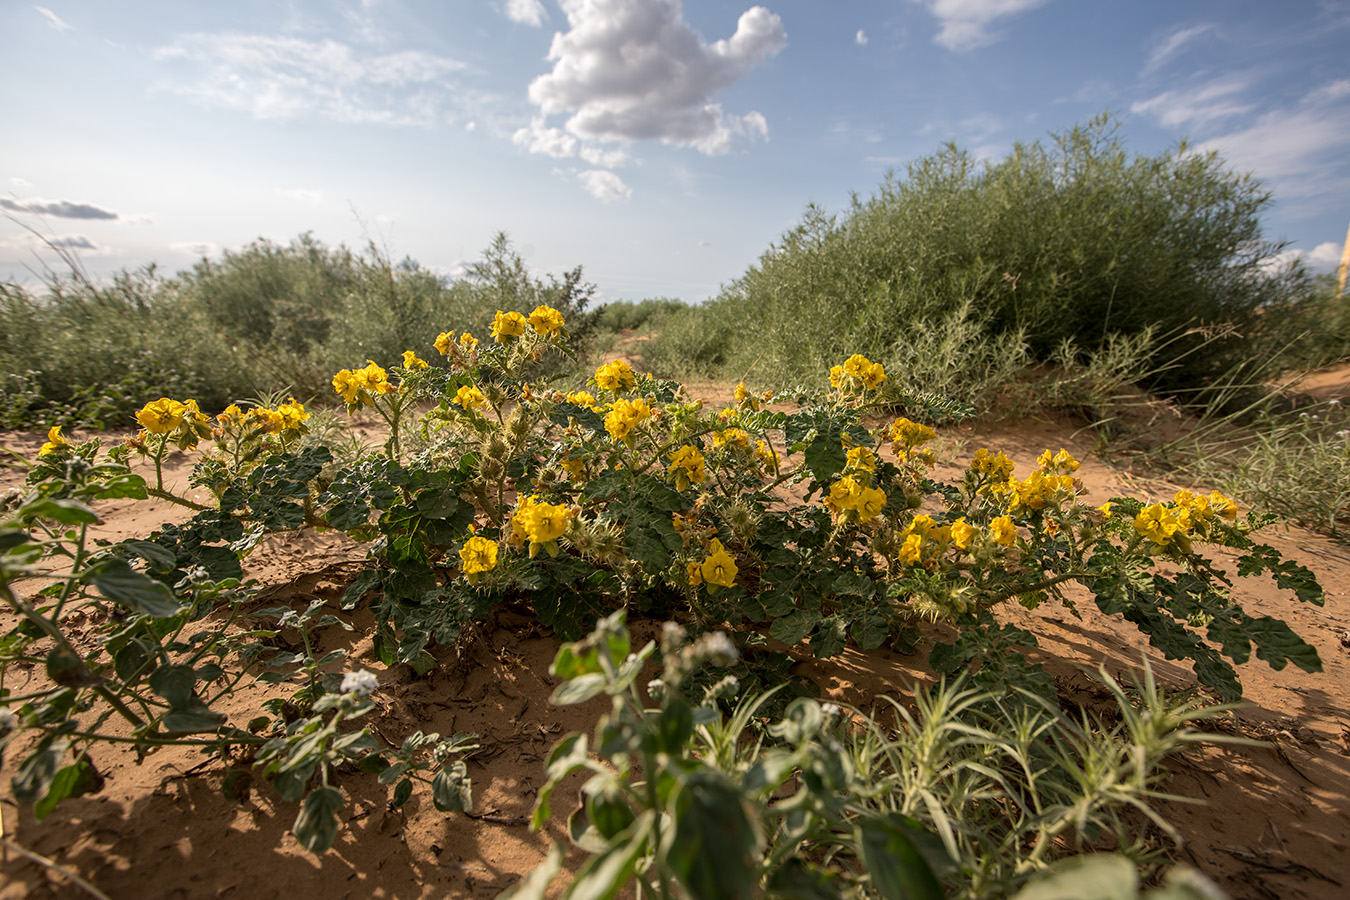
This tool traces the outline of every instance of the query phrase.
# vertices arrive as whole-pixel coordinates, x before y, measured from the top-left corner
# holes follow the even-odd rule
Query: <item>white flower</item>
[[[291,610],[282,615],[278,623],[278,628],[287,628],[285,627],[299,628],[301,624],[299,615],[295,611]]]
[[[830,718],[840,715],[841,709],[837,704],[827,702],[822,704],[820,708],[825,717]]]
[[[379,683],[376,675],[366,670],[356,670],[358,671],[345,673],[340,686],[340,693],[357,693],[364,697],[368,697],[379,688]]]
[[[732,665],[739,657],[739,652],[734,642],[725,633],[715,632],[704,636],[702,640],[704,653],[714,662],[723,665]]]

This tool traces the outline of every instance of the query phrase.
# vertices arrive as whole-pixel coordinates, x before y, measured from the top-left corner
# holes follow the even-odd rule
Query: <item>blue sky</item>
[[[25,225],[73,249],[97,276],[154,261],[171,273],[261,237],[284,243],[306,230],[328,244],[376,242],[451,276],[503,229],[540,274],[580,266],[608,300],[668,296],[701,301],[744,272],[813,202],[836,212],[897,169],[951,141],[990,159],[1109,109],[1132,151],[1156,154],[1184,138],[1259,176],[1276,197],[1265,230],[1318,270],[1335,268],[1350,215],[1350,1],[1344,0],[767,0],[762,6],[709,0],[261,0],[159,2],[51,0],[44,4],[0,0],[0,114],[0,278],[32,283],[45,255]]]

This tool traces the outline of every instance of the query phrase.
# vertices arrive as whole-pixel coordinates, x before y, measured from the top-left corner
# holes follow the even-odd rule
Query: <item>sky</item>
[[[168,275],[263,238],[283,245],[306,231],[328,245],[368,245],[454,278],[503,230],[535,273],[560,273],[579,265],[606,301],[667,296],[702,301],[744,273],[813,203],[835,213],[950,140],[988,161],[1109,111],[1132,153],[1161,154],[1182,140],[1260,178],[1276,199],[1263,218],[1266,234],[1318,272],[1336,268],[1350,215],[1350,0],[766,0],[764,6],[726,0],[118,0],[0,1],[0,279],[35,286],[45,267],[61,268],[45,241],[68,249],[98,278],[153,262]]]

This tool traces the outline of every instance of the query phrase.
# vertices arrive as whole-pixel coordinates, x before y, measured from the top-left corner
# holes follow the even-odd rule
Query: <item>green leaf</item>
[[[1125,857],[1115,854],[1086,854],[1057,861],[1031,878],[1025,887],[1014,896],[1013,900],[1136,900],[1138,887],[1138,876],[1134,866]]]
[[[314,790],[306,797],[292,829],[301,846],[315,854],[327,851],[335,840],[338,826],[337,815],[345,804],[340,792],[333,788],[324,786]]]
[[[690,897],[700,900],[738,900],[755,896],[758,878],[758,835],[747,813],[741,791],[724,776],[712,770],[701,770],[683,778],[670,798],[669,810],[674,827],[663,850],[666,863]]]
[[[943,892],[939,882],[929,865],[905,831],[887,817],[874,816],[861,819],[855,827],[864,862],[874,889],[888,900],[943,900]]]
[[[104,779],[87,759],[82,759],[58,770],[52,778],[45,794],[34,806],[34,815],[39,821],[45,818],[61,800],[98,792],[102,788]]]
[[[645,830],[640,829],[638,834],[612,844],[603,852],[590,858],[578,872],[564,896],[568,900],[611,900],[628,882],[647,841]]]
[[[396,786],[393,797],[391,801],[393,807],[396,809],[404,805],[410,799],[413,792],[414,786],[411,779],[405,779]]]
[[[173,709],[188,709],[196,698],[194,687],[197,677],[196,673],[189,665],[162,665],[152,673],[149,680],[149,685],[154,692],[165,699]]]
[[[768,894],[776,900],[838,900],[843,896],[841,892],[841,878],[836,874],[792,856],[768,878]]]
[[[472,789],[466,765],[463,761],[456,761],[450,765],[441,769],[434,778],[432,785],[434,806],[441,812],[470,812],[472,808]]]
[[[170,732],[186,734],[193,733],[214,732],[227,722],[227,715],[212,711],[198,700],[191,708],[172,710],[163,717],[162,722],[165,729]]]
[[[813,610],[797,610],[790,614],[774,620],[770,627],[770,634],[775,638],[789,645],[795,645],[814,629],[821,618],[821,614]]]
[[[846,633],[847,623],[843,617],[838,615],[833,615],[822,620],[818,630],[812,637],[810,644],[814,657],[822,659],[837,655],[843,652],[846,641]]]
[[[49,652],[46,659],[46,671],[51,680],[64,687],[78,688],[91,687],[101,684],[103,680],[92,674],[79,656],[67,648],[59,646]]]
[[[560,706],[571,705],[582,703],[604,692],[606,685],[606,677],[601,671],[578,676],[559,685],[554,691],[550,698],[550,703]]]
[[[64,525],[73,526],[95,524],[99,518],[89,506],[74,500],[47,498],[42,498],[22,504],[15,513],[15,517],[21,522],[30,522],[36,519],[48,519]]]
[[[112,558],[93,566],[85,573],[85,577],[109,600],[127,607],[134,612],[158,618],[169,618],[181,611],[181,605],[167,586],[132,568],[125,560]]]
[[[69,742],[62,740],[54,740],[51,735],[42,739],[32,754],[21,763],[12,781],[12,787],[16,799],[24,803],[34,803],[47,792],[59,765],[69,746]]]

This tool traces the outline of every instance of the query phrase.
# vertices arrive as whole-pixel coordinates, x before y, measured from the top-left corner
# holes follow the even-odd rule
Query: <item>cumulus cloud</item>
[[[312,41],[300,38],[229,33],[185,35],[153,52],[154,60],[180,64],[200,75],[179,80],[169,89],[208,104],[248,113],[258,119],[287,119],[310,113],[342,123],[369,123],[399,125],[429,125],[443,120],[445,107],[454,103],[454,90],[449,77],[467,68],[461,61],[421,51],[404,51],[383,54],[363,52],[333,40]]]
[[[730,86],[786,46],[786,33],[780,17],[757,5],[741,15],[732,37],[709,44],[684,21],[679,0],[560,0],[571,28],[554,36],[548,58],[554,63],[552,71],[532,81],[528,96],[544,115],[517,142],[553,156],[564,146],[544,123],[552,115],[566,115],[565,132],[580,141],[621,142],[652,140],[695,148],[709,155],[727,152],[736,136],[764,137],[768,125],[761,114],[730,115],[713,99],[717,92]]]
[[[546,12],[540,0],[507,0],[505,10],[507,17],[512,21],[537,27],[541,26],[546,16]]]
[[[855,36],[855,40],[858,45],[863,46],[867,45],[869,40],[864,30],[859,29]]]
[[[603,170],[586,170],[578,174],[578,178],[590,194],[603,202],[610,202],[630,199],[632,192],[630,187],[624,183],[620,177],[611,171]]]
[[[25,200],[18,200],[0,197],[0,209],[22,214],[45,215],[61,218],[92,220],[116,220],[120,218],[118,213],[87,203],[78,203],[62,200],[49,201],[38,198],[32,198]]]
[[[1000,19],[1032,10],[1045,4],[1050,0],[923,0],[927,8],[938,20],[940,27],[934,42],[956,52],[964,52],[993,43],[1000,39],[1002,35],[990,30],[991,24]]]
[[[1277,272],[1285,269],[1297,261],[1301,261],[1313,273],[1335,272],[1339,267],[1343,250],[1343,245],[1332,240],[1317,245],[1311,251],[1295,248],[1287,249],[1265,261],[1262,267],[1266,272]]]
[[[60,18],[56,13],[49,9],[44,7],[36,5],[32,8],[49,21],[48,22],[49,26],[58,31],[63,32],[73,30],[72,26]]]

